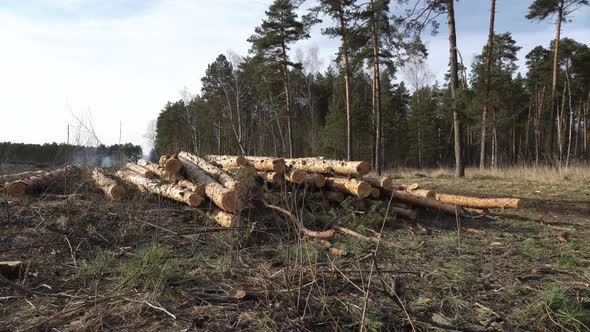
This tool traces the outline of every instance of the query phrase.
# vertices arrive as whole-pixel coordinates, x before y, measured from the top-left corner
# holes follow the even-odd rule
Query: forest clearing
[[[4,330],[186,330],[359,330],[423,330],[436,329],[466,331],[585,330],[588,323],[589,290],[590,180],[588,169],[576,169],[569,176],[538,177],[474,175],[458,180],[442,170],[428,174],[408,171],[379,178],[369,173],[365,162],[335,162],[317,158],[297,159],[209,156],[206,160],[185,152],[175,156],[162,156],[159,165],[143,160],[119,170],[65,168],[57,172],[20,173],[25,192],[8,189],[18,176],[5,175],[1,212],[3,224],[0,246],[0,307]],[[519,197],[509,202],[519,209],[489,208],[458,209],[454,217],[436,197],[444,192],[472,197],[470,202],[479,202],[473,197]],[[361,184],[371,182],[369,187],[382,189],[378,199]],[[221,198],[225,192],[241,192],[237,201]],[[202,196],[196,204],[182,190]],[[441,203],[425,209],[420,199]],[[414,204],[398,200],[412,195]],[[324,182],[313,176],[326,175]]]

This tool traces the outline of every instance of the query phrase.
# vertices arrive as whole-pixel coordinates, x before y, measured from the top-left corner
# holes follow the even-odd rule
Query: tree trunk
[[[495,11],[496,0],[491,0],[491,8],[489,30],[487,46],[486,59],[484,96],[482,118],[481,138],[480,157],[480,171],[485,169],[486,141],[486,124],[488,109],[488,101],[491,82],[491,69],[493,50],[494,29]]]
[[[450,86],[452,102],[453,121],[454,133],[455,174],[455,176],[459,178],[464,176],[465,174],[462,156],[461,127],[460,119],[456,107],[457,90],[459,89],[458,75],[457,46],[455,26],[454,5],[454,0],[447,0],[448,22],[449,37],[450,57]]]
[[[210,212],[207,214],[216,222],[223,227],[234,227],[238,226],[239,222],[239,218],[234,215],[217,208],[215,208]]]
[[[37,175],[41,175],[47,172],[48,171],[43,170],[39,170],[37,171],[29,171],[20,173],[1,175],[0,178],[0,185],[4,183],[9,182],[25,179],[29,177]]]
[[[191,163],[195,165],[206,173],[206,174],[226,188],[237,191],[242,193],[244,189],[239,181],[238,181],[221,169],[220,169],[203,159],[199,157],[189,153],[185,152],[180,152],[179,155],[180,159],[184,166],[186,166],[186,162]]]
[[[444,194],[436,194],[436,200],[446,203],[475,208],[485,209],[490,208],[520,208],[524,205],[521,200],[516,198],[480,198],[464,196]]]
[[[393,196],[393,199],[416,206],[419,206],[437,211],[443,212],[453,216],[457,215],[461,212],[461,208],[455,205],[444,203],[432,198],[428,198],[417,196],[411,193],[403,191],[384,189],[384,190],[388,196]]]
[[[106,176],[105,172],[100,168],[95,168],[92,173],[92,177],[97,186],[112,200],[122,200],[126,195],[126,191],[125,187],[121,185],[116,181]]]
[[[33,193],[44,189],[54,184],[59,180],[63,179],[66,175],[73,171],[77,172],[78,168],[71,165],[66,166],[66,167],[51,171],[43,172],[37,172],[33,175],[19,180],[5,183],[4,186],[7,193],[14,197],[21,197],[28,193]]]
[[[285,178],[288,182],[296,184],[300,184],[304,183],[307,174],[305,171],[294,169],[292,169],[285,172]]]
[[[375,11],[375,5],[374,0],[370,0],[371,22],[371,27],[373,47],[373,61],[374,83],[375,113],[375,138],[374,165],[377,175],[381,175],[382,169],[380,156],[381,156],[381,115],[381,87],[380,80],[379,57],[379,39]]]
[[[181,188],[190,190],[195,193],[201,196],[205,196],[205,189],[204,185],[197,185],[189,181],[178,176],[174,176],[170,174],[162,167],[154,163],[141,159],[138,161],[138,165],[148,169],[158,175],[160,178],[172,181],[172,183],[181,187]]]
[[[372,186],[377,187],[386,188],[390,188],[394,185],[394,181],[392,177],[388,176],[384,176],[380,177],[366,177],[362,180],[369,182]]]
[[[561,29],[561,25],[563,18],[564,0],[559,0],[559,7],[557,19],[557,25],[555,42],[553,58],[552,79],[551,104],[550,126],[549,141],[548,153],[550,158],[554,157],[553,156],[554,134],[555,132],[555,118],[557,111],[557,97],[558,93],[557,91],[558,69],[558,57],[560,38]]]
[[[492,124],[493,128],[492,129],[493,133],[492,158],[492,167],[497,169],[498,165],[498,138],[497,131],[496,110],[496,105],[495,100],[493,97],[492,106]]]
[[[181,172],[182,168],[182,165],[176,156],[168,155],[162,155],[159,161],[160,166],[164,167],[168,173],[172,174],[173,175],[177,175]]]
[[[284,173],[286,169],[285,160],[282,158],[264,157],[250,156],[245,157],[249,163],[253,165],[258,171],[270,171],[280,173]]]
[[[331,173],[357,177],[362,176],[370,172],[371,166],[367,161],[342,161],[319,158],[295,158],[293,159],[286,159],[284,160],[287,166],[292,168],[314,173]]]
[[[269,172],[259,171],[261,172],[257,172],[257,175],[267,182],[278,184],[282,183],[284,181],[284,177],[283,173]]]
[[[192,207],[197,207],[203,202],[203,197],[189,190],[173,184],[159,184],[157,180],[150,179],[129,170],[119,170],[116,174],[121,179],[136,186],[142,191],[146,190],[152,193],[184,203]]]
[[[283,69],[284,83],[286,103],[287,132],[288,138],[288,149],[289,157],[293,158],[294,154],[293,153],[293,140],[291,112],[291,104],[290,93],[289,80],[288,65],[288,61],[285,44],[283,42],[282,46],[283,58]]]
[[[569,74],[567,68],[566,69],[566,75],[568,91],[568,96],[569,118],[568,141],[566,159],[566,168],[569,167],[570,155],[571,154],[572,136],[573,127],[574,111],[572,105],[572,98],[570,82]]]
[[[360,198],[364,198],[368,197],[371,193],[372,188],[370,184],[364,181],[359,181],[354,179],[348,180],[350,179],[331,177],[326,177],[326,185],[329,189],[349,194],[354,195]]]
[[[156,177],[156,173],[146,168],[136,164],[131,163],[127,163],[125,167],[131,171],[132,171],[138,174],[147,178],[152,179]]]
[[[350,90],[349,66],[348,49],[348,45],[346,35],[346,24],[344,16],[344,10],[342,0],[339,0],[339,11],[340,29],[342,40],[342,49],[344,64],[345,91],[346,105],[347,134],[347,155],[346,159],[350,161],[352,157],[351,155],[352,143],[351,115]]]
[[[237,210],[241,207],[241,203],[236,194],[236,192],[225,187],[223,185],[216,181],[204,170],[183,157],[179,160],[182,162],[185,173],[196,185],[205,185],[205,195],[209,198],[219,207],[229,212],[233,212]]]
[[[307,174],[304,182],[307,186],[311,187],[322,188],[324,187],[326,183],[326,179],[324,175],[320,174]]]
[[[217,155],[208,155],[207,160],[211,163],[220,166],[224,168],[237,167],[245,165],[248,163],[246,157],[240,156]]]

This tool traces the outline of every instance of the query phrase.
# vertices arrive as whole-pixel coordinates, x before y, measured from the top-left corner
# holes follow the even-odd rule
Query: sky
[[[193,93],[199,93],[201,79],[207,67],[219,54],[232,51],[245,56],[251,46],[246,40],[260,23],[271,0],[0,0],[0,141],[32,143],[66,142],[68,124],[75,130],[81,120],[92,125],[100,142],[106,144],[129,142],[142,145],[147,152],[149,145],[144,137],[149,122],[157,117],[166,102],[181,99],[180,91],[186,88]],[[521,49],[518,64],[524,69],[524,57],[535,45],[547,46],[556,34],[553,22],[530,22],[525,17],[530,0],[497,0],[496,33],[510,31]],[[489,19],[489,0],[462,0],[455,5],[458,46],[467,67],[481,50],[487,39]],[[428,65],[436,80],[442,80],[448,61],[448,37],[443,20],[437,35],[426,34],[424,38],[429,51]],[[318,47],[324,66],[331,63],[339,43],[322,35],[319,26],[312,29],[311,38],[292,46],[292,51]],[[575,13],[570,23],[564,25],[562,35],[590,45],[590,9],[586,7]],[[70,132],[72,141],[80,133]],[[312,5],[314,0],[307,0],[306,6]]]

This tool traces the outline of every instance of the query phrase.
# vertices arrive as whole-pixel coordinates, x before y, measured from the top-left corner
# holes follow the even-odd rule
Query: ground
[[[384,208],[355,211],[347,201],[340,207],[299,214],[308,228],[318,229],[337,222],[368,236],[383,229],[380,245],[341,235],[329,240],[334,246],[347,252],[347,256],[335,256],[317,241],[301,239],[284,217],[257,206],[243,213],[242,226],[232,229],[220,229],[200,211],[135,192],[123,202],[110,202],[90,184],[80,180],[66,188],[70,198],[57,195],[64,188],[53,188],[50,194],[17,200],[0,195],[0,261],[23,260],[24,270],[11,287],[0,283],[0,330],[141,330],[145,331],[314,330],[390,330],[533,331],[584,331],[590,328],[590,178],[586,176],[529,177],[510,175],[469,175],[459,181],[445,174],[405,172],[399,182],[415,182],[439,192],[487,196],[513,196],[525,199],[525,207],[518,210],[492,210],[493,218],[456,219],[423,212],[415,222],[384,215]]]

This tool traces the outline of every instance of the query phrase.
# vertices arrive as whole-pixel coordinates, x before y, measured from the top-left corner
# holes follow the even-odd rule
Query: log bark
[[[63,179],[67,173],[78,172],[78,168],[71,165],[66,166],[66,167],[51,171],[41,173],[41,172],[36,173],[36,174],[21,180],[9,182],[5,184],[5,189],[10,196],[21,197],[28,193],[32,193],[46,188],[55,183],[60,179]]]
[[[370,197],[374,199],[379,199],[381,195],[380,190],[377,188],[372,188],[371,192]]]
[[[107,176],[101,168],[95,168],[92,173],[92,177],[95,183],[106,195],[108,197],[113,200],[122,200],[126,195],[126,191],[125,187],[121,185],[115,180]]]
[[[0,185],[4,184],[3,183],[15,181],[24,179],[32,176],[46,173],[47,171],[43,170],[40,170],[36,171],[30,171],[12,174],[10,174],[0,175]]]
[[[368,182],[373,186],[375,187],[390,188],[394,185],[394,181],[392,177],[388,176],[384,176],[380,177],[367,177],[363,179]]]
[[[521,199],[515,198],[480,198],[456,195],[442,194],[436,194],[436,200],[446,203],[469,207],[478,209],[497,208],[520,208],[524,205]]]
[[[300,184],[304,183],[307,174],[305,171],[294,169],[290,170],[288,170],[285,174],[285,179],[289,182],[296,184]]]
[[[223,168],[228,168],[244,166],[248,164],[246,157],[240,156],[218,155],[208,155],[207,158],[208,161],[213,164],[218,165]]]
[[[414,189],[412,190],[410,189],[405,191],[413,194],[417,196],[428,198],[434,198],[436,197],[436,193],[434,191],[426,189]]]
[[[428,198],[417,196],[411,193],[403,191],[384,189],[388,196],[393,196],[393,199],[416,206],[418,206],[436,211],[437,210],[453,216],[457,215],[461,213],[461,208],[455,205],[442,202],[432,198]]]
[[[220,225],[224,227],[234,227],[238,226],[239,222],[239,219],[234,215],[217,208],[214,208],[210,213],[209,211],[209,216]]]
[[[349,194],[354,195],[360,198],[366,198],[371,194],[372,188],[368,182],[355,180],[356,179],[349,179],[332,177],[328,177],[326,180],[326,186],[333,190],[338,191]]]
[[[233,212],[237,210],[241,207],[241,203],[235,191],[229,189],[218,182],[214,179],[204,170],[181,156],[180,160],[186,175],[189,178],[196,184],[205,186],[205,195],[212,200],[217,206],[226,211]]]
[[[365,175],[371,171],[371,166],[369,162],[363,161],[342,161],[319,158],[292,158],[290,159],[285,159],[285,163],[289,167],[315,173],[330,173],[353,176],[357,177]]]
[[[267,182],[278,184],[282,183],[284,181],[284,177],[283,174],[278,173],[274,172],[257,172],[258,176],[260,177]]]
[[[388,188],[390,188],[390,189],[406,191],[410,191],[415,190],[420,188],[420,185],[417,183],[413,183],[411,184],[395,184]]]
[[[326,179],[324,175],[320,174],[307,174],[305,178],[304,182],[307,186],[312,187],[323,188],[324,187],[326,183]]]
[[[147,178],[152,179],[156,177],[156,173],[142,166],[136,164],[130,163],[126,163],[126,168],[134,172]]]
[[[250,165],[242,165],[244,166],[228,167],[230,168],[223,167],[223,170],[238,180],[244,178],[249,178],[257,176],[257,171],[255,167]]]
[[[176,175],[182,172],[182,164],[178,159],[176,156],[170,155],[164,155],[160,158],[159,163],[159,165],[165,168],[167,172],[171,174],[172,175]]]
[[[115,174],[123,180],[138,187],[139,188],[152,193],[184,203],[192,207],[196,207],[202,204],[203,197],[185,188],[172,184],[160,184],[155,180],[147,178],[129,170],[120,170]]]
[[[248,156],[247,158],[248,162],[254,166],[258,171],[270,171],[278,173],[284,173],[286,169],[285,161],[281,158],[263,157]]]
[[[415,220],[417,217],[417,211],[414,209],[409,209],[391,206],[390,210],[398,215],[411,220]]]
[[[205,160],[199,157],[189,153],[185,152],[180,152],[179,157],[182,164],[185,168],[187,163],[195,165],[211,178],[216,181],[224,187],[228,189],[240,192],[243,192],[245,189],[239,185],[241,183],[221,169],[217,167]]]
[[[205,186],[195,184],[185,179],[180,178],[177,176],[172,175],[166,171],[166,169],[154,163],[141,159],[138,162],[139,165],[157,174],[160,178],[172,181],[172,183],[181,187],[181,188],[188,189],[201,196],[205,197]]]
[[[345,195],[341,192],[337,191],[327,190],[328,191],[324,191],[325,198],[330,201],[340,203],[345,200]]]

